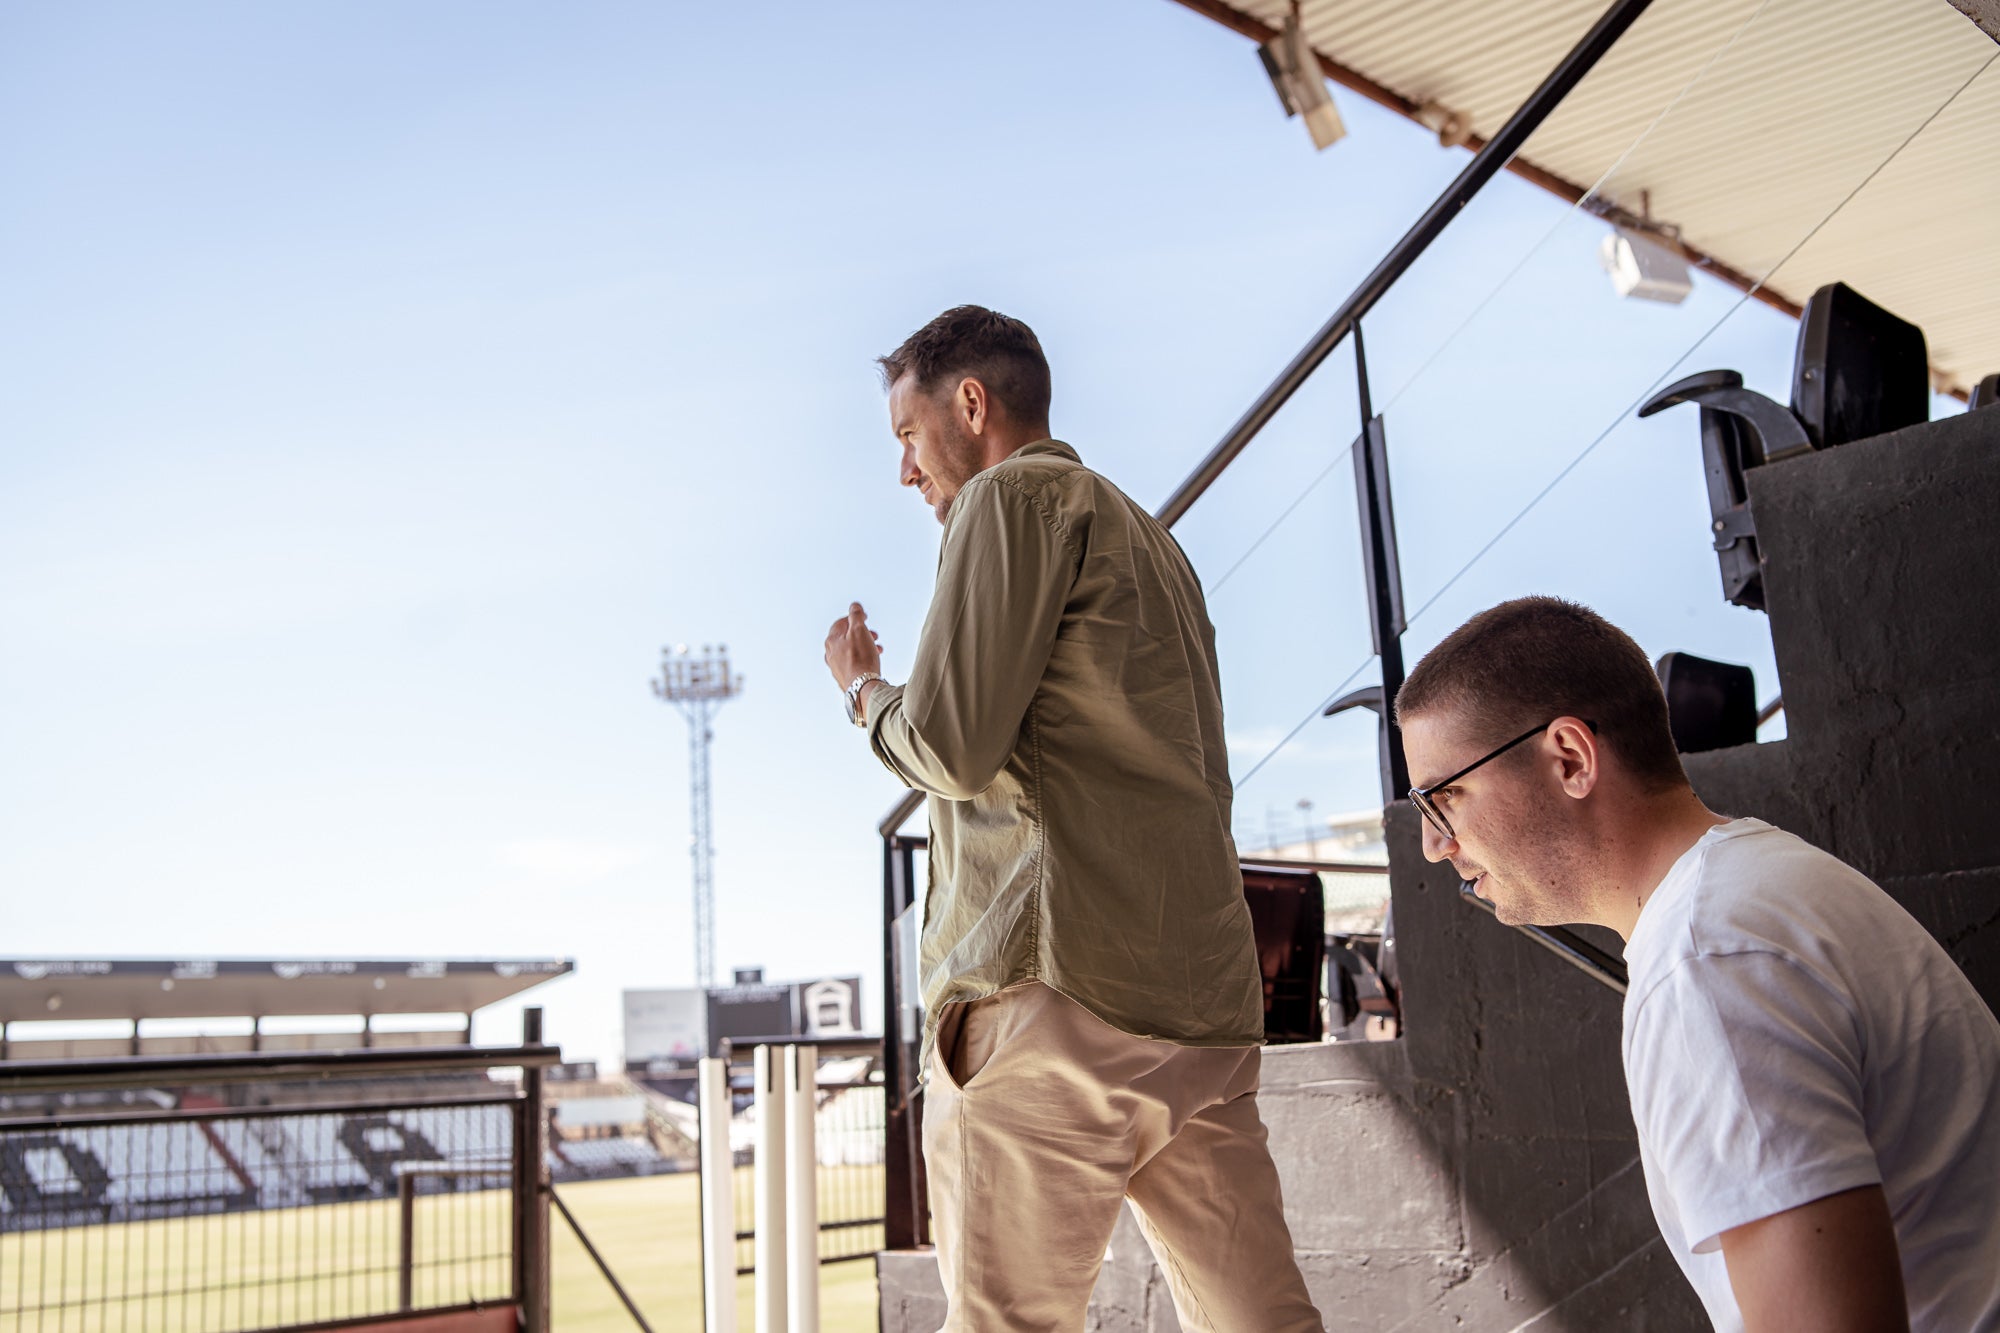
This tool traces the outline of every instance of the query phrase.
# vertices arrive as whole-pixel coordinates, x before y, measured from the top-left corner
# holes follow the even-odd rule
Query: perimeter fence
[[[821,1264],[868,1258],[885,1247],[885,1143],[887,1124],[879,1041],[872,1038],[848,1042],[820,1042],[815,1121],[818,1251]],[[733,1183],[737,1274],[755,1273],[755,1238],[757,1225],[755,1143],[748,1142],[734,1154]],[[743,1096],[749,1095],[748,1066],[744,1066]],[[748,1057],[750,1048],[739,1044],[741,1056]]]
[[[317,1328],[404,1314],[465,1315],[467,1327],[546,1327],[548,1274],[540,1068],[560,1058],[532,1029],[520,1048],[326,1052],[300,1055],[0,1062],[0,1331],[169,1329],[208,1333]],[[418,1070],[477,1096],[390,1095],[423,1084],[382,1080]],[[522,1069],[518,1080],[487,1077],[501,1066]]]

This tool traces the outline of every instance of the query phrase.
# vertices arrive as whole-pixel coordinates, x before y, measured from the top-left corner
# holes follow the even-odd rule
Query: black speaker
[[[1826,448],[1928,421],[1930,386],[1926,341],[1921,328],[1903,320],[1839,282],[1819,288],[1808,301],[1801,316],[1795,362],[1792,406],[1815,447]]]
[[[1671,733],[1677,750],[1684,755],[1756,742],[1758,712],[1753,671],[1745,666],[1716,662],[1686,653],[1670,652],[1660,658],[1655,669],[1665,693]]]

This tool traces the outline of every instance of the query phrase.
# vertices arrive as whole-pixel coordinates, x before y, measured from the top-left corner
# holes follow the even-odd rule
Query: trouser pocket
[[[998,1047],[1001,1030],[1001,1013],[1010,992],[1003,991],[992,996],[948,1004],[940,1011],[934,1054],[939,1074],[957,1091],[964,1093],[991,1061]]]

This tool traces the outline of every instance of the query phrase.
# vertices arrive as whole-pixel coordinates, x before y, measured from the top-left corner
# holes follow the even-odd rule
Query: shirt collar
[[[1044,439],[1023,446],[1012,454],[1009,458],[1022,458],[1051,456],[1058,457],[1080,464],[1081,460],[1074,448],[1066,443],[1055,439]]]

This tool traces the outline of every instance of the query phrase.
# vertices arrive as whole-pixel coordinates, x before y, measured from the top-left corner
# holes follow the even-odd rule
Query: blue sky
[[[927,604],[938,531],[926,507],[900,489],[872,360],[945,305],[978,300],[1030,321],[1054,363],[1056,432],[1143,503],[1162,500],[1466,159],[1410,124],[1342,95],[1351,137],[1323,155],[1279,112],[1249,43],[1165,0],[879,6],[10,4],[0,21],[0,518],[0,956],[575,956],[578,974],[535,993],[572,1055],[615,1056],[619,989],[691,980],[684,725],[646,689],[663,643],[727,642],[748,687],[715,726],[718,961],[791,977],[860,972],[879,1003],[879,817],[899,792],[848,725],[818,655],[826,624],[855,597],[868,605],[899,677]],[[1624,408],[1717,320],[1684,372],[1727,364],[1782,398],[1795,326],[1705,280],[1680,308],[1618,301],[1594,259],[1602,226],[1508,176],[1476,202],[1367,325],[1377,407],[1386,409],[1408,597],[1412,658],[1479,607],[1531,590],[1584,598],[1642,641],[1754,665],[1764,698],[1777,689],[1764,620],[1720,601],[1691,411],[1633,423]],[[1239,774],[1368,656],[1347,445],[1359,428],[1344,348],[1178,531],[1211,588]],[[1238,794],[1246,838],[1305,796],[1324,814],[1377,803],[1373,734],[1360,716],[1310,725]],[[1565,464],[1614,422],[1602,446],[1462,579],[1438,591]],[[1252,540],[1332,462],[1339,464],[1234,574]],[[1525,267],[1441,355],[1446,334],[1527,254]],[[481,1018],[482,1041],[514,1034],[511,1005]]]

